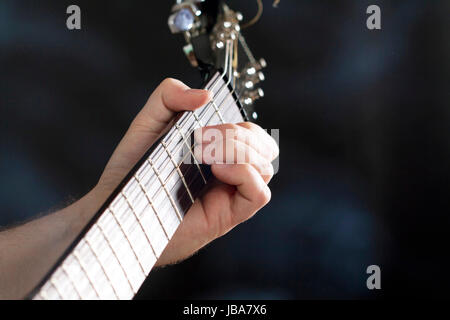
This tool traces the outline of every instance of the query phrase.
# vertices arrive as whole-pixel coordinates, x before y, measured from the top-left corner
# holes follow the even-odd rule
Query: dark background
[[[316,298],[371,298],[401,296],[449,297],[448,257],[450,153],[449,64],[450,53],[449,24],[450,1],[282,1],[278,9],[271,8],[271,1],[265,1],[265,13],[258,23],[244,33],[255,55],[265,57],[268,62],[264,87],[266,97],[257,104],[262,127],[280,129],[280,171],[271,183],[273,194],[272,202],[252,219],[181,264],[153,271],[137,298],[271,298],[275,299]],[[1,0],[0,5],[0,205],[0,226],[7,226],[62,207],[81,196],[94,186],[115,146],[151,92],[164,77],[177,77],[192,86],[200,86],[200,77],[189,65],[182,52],[183,37],[171,35],[166,24],[172,1],[97,1]],[[66,27],[66,7],[71,4],[80,5],[82,12],[82,31],[69,31]],[[382,31],[369,31],[366,27],[366,7],[371,4],[380,5],[382,12]],[[372,264],[380,265],[382,273],[382,289],[376,292],[366,289],[366,267]],[[256,1],[230,1],[231,6],[242,11],[248,20],[256,11]]]

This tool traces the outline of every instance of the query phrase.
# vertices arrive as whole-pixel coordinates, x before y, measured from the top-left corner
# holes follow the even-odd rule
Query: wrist
[[[95,187],[81,198],[69,207],[63,211],[68,211],[72,217],[72,228],[75,233],[79,234],[82,230],[89,222],[93,218],[109,195],[106,195],[99,187]]]

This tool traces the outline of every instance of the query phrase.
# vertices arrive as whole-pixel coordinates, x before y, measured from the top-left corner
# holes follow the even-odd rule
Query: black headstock
[[[187,44],[182,48],[191,65],[199,69],[206,79],[210,75],[220,69],[230,80],[233,87],[250,120],[255,120],[257,115],[253,107],[254,101],[264,96],[264,92],[258,85],[266,78],[261,70],[266,66],[266,61],[262,59],[256,60],[249,48],[241,31],[242,14],[229,8],[224,0],[179,0],[172,8],[172,13],[168,20],[169,27],[172,33],[180,33],[184,35]]]

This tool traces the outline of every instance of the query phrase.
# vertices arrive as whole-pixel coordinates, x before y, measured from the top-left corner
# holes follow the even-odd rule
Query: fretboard
[[[244,119],[234,94],[227,82],[220,74],[216,74],[205,87],[214,93],[214,100],[193,112],[184,112],[176,123],[161,140],[150,149],[123,181],[76,240],[66,251],[57,263],[30,295],[31,299],[131,299],[135,295],[180,224],[184,216],[200,193],[207,185],[211,175],[207,167],[198,163],[193,156],[190,138],[195,128],[228,122],[233,123],[240,122]]]

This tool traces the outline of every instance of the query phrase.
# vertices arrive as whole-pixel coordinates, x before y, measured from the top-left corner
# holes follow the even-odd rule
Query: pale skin
[[[56,212],[14,228],[0,232],[0,299],[23,299],[46,273],[89,221],[124,177],[157,139],[171,124],[178,112],[199,108],[211,99],[211,93],[205,90],[191,89],[178,80],[166,79],[156,89],[133,121],[111,157],[96,186],[86,195],[68,207]],[[199,142],[204,144],[217,143],[230,145],[238,151],[245,153],[248,159],[255,159],[249,163],[234,163],[225,152],[222,160],[228,164],[219,164],[204,158],[203,161],[211,165],[212,172],[217,180],[202,197],[196,199],[168,245],[158,260],[156,266],[162,266],[175,263],[187,258],[213,240],[225,234],[239,224],[249,219],[270,200],[271,194],[268,184],[273,174],[272,162],[278,155],[278,147],[274,140],[263,130],[255,124],[245,123],[213,126],[219,130],[234,130],[235,138],[222,141],[203,141],[200,134]],[[202,129],[203,136],[209,128]],[[242,139],[244,135],[253,139]]]

